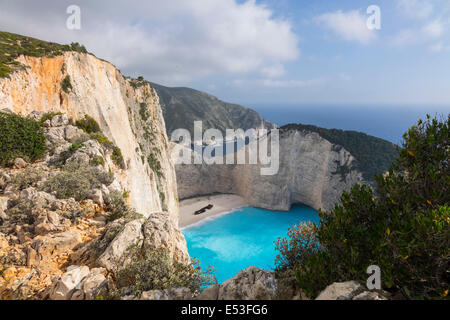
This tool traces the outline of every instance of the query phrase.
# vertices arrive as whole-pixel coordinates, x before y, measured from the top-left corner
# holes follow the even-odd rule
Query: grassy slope
[[[44,41],[29,37],[6,32],[0,32],[0,78],[5,77],[16,70],[23,68],[23,66],[15,60],[21,55],[37,57],[52,57],[60,55],[68,51],[73,51],[87,53],[86,49],[77,43],[73,43],[70,45],[63,45]]]

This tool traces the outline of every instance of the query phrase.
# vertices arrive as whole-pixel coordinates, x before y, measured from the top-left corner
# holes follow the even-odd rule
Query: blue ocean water
[[[268,270],[273,269],[275,260],[277,254],[274,243],[278,238],[287,236],[288,228],[302,221],[319,223],[320,219],[317,212],[313,209],[305,206],[297,205],[292,207],[291,212],[277,212],[249,207],[241,209],[196,227],[183,230],[187,243],[190,256],[199,259],[203,269],[211,265],[215,268],[217,280],[221,283],[233,277],[240,271],[250,266],[254,266]]]
[[[358,106],[328,105],[277,105],[259,104],[250,106],[255,110],[264,118],[280,126],[293,123],[310,124],[325,128],[332,129],[354,130],[385,139],[396,144],[400,144],[404,133],[420,119],[425,119],[428,113],[432,116],[447,115],[450,111],[450,105],[446,106],[434,106],[430,105],[426,106],[376,106],[372,105]]]

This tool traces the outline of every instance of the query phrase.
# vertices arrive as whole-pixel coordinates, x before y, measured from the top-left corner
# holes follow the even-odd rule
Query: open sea
[[[420,119],[425,119],[427,114],[434,115],[442,115],[447,116],[450,112],[450,104],[446,106],[365,106],[313,105],[289,105],[257,104],[248,106],[255,110],[264,118],[280,126],[292,123],[310,124],[330,129],[352,130],[366,133],[370,135],[382,138],[397,144],[401,143],[403,134]]]

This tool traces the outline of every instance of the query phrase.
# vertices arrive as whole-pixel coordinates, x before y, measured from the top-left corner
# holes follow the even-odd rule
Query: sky
[[[241,104],[325,104],[348,105],[437,105],[448,111],[450,102],[450,0],[231,0],[129,0],[125,1],[103,0],[35,0],[0,0],[0,30],[18,33],[60,43],[81,42],[92,53],[113,63],[126,75],[136,77],[142,75],[147,80],[169,86],[185,86],[208,92],[224,100]],[[80,7],[80,29],[67,29],[67,21],[72,15],[66,11],[71,4]],[[380,9],[381,24],[379,29],[368,29],[367,22],[373,15],[366,12],[373,4]]]

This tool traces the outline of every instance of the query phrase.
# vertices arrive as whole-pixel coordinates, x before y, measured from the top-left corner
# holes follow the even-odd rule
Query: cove
[[[289,212],[279,212],[249,207],[237,210],[231,213],[200,225],[184,229],[183,233],[186,239],[189,253],[191,257],[199,259],[203,269],[213,265],[219,284],[233,277],[240,271],[250,266],[254,266],[268,270],[274,270],[274,264],[277,254],[274,243],[278,238],[287,236],[288,228],[302,221],[306,222],[310,221],[318,224],[320,219],[316,210],[306,206],[294,205]]]

